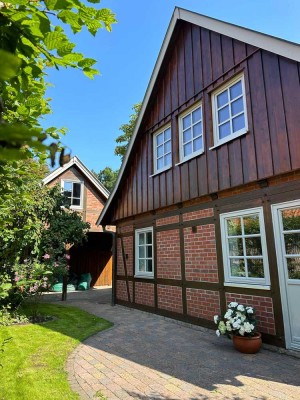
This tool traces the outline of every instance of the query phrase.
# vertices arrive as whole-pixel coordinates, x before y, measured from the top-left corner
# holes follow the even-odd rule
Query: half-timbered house
[[[213,328],[213,316],[225,311],[228,302],[237,301],[257,308],[260,329],[266,342],[300,350],[300,312],[298,306],[300,295],[300,94],[299,79],[300,45],[177,8],[176,7],[147,89],[137,123],[114,190],[98,220],[99,225],[117,224],[115,279],[114,295],[117,303]]]

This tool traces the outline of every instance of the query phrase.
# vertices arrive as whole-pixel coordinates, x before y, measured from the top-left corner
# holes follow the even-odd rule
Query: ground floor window
[[[225,277],[225,283],[233,283],[244,285],[261,285],[266,286],[270,284],[267,252],[263,214],[263,208],[256,208],[228,213],[220,215],[222,243],[224,269]]]
[[[135,230],[135,275],[153,277],[154,273],[153,256],[153,227],[146,228]]]

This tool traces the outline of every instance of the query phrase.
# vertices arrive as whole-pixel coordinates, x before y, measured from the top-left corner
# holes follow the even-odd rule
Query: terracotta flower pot
[[[257,353],[260,349],[262,344],[261,334],[259,333],[255,333],[255,336],[249,337],[239,336],[233,335],[233,344],[236,350],[237,350],[242,353],[251,354]]]

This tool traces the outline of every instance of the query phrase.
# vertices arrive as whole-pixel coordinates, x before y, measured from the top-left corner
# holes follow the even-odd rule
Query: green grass
[[[79,396],[70,389],[67,379],[67,374],[64,368],[67,359],[72,350],[83,340],[92,334],[110,327],[111,323],[74,307],[68,307],[49,304],[42,304],[39,309],[40,314],[56,316],[56,319],[40,325],[34,324],[9,326],[0,328],[0,345],[5,338],[13,337],[4,347],[4,351],[0,356],[2,368],[0,366],[0,400],[28,400],[35,399],[48,400],[79,399]]]

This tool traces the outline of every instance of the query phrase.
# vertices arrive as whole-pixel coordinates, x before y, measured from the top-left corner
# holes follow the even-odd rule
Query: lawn
[[[56,319],[42,324],[33,324],[9,326],[0,328],[0,346],[4,338],[13,337],[5,346],[3,354],[0,353],[2,368],[0,366],[0,400],[20,400],[39,399],[46,400],[79,399],[79,396],[70,389],[67,379],[67,374],[64,368],[67,359],[72,350],[83,340],[96,332],[109,328],[112,324],[107,321],[76,308],[49,304],[42,304],[39,310],[41,314],[56,316]]]

